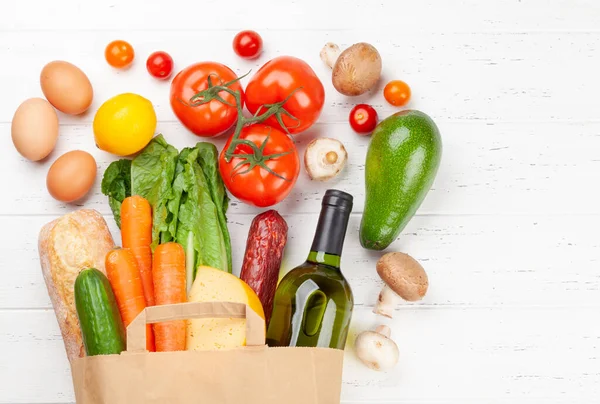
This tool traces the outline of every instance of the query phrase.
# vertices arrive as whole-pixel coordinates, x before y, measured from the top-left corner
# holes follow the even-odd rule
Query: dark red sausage
[[[287,239],[288,225],[276,210],[269,210],[255,217],[250,227],[245,254],[240,277],[244,281],[256,292],[263,306],[267,326],[270,318],[284,250]]]

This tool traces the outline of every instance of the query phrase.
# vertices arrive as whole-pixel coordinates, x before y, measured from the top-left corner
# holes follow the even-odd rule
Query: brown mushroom
[[[379,53],[376,48],[367,43],[357,43],[348,48],[341,53],[333,65],[332,80],[334,86],[339,93],[349,96],[357,96],[363,94],[371,89],[376,85],[380,78],[382,69],[382,61]],[[327,43],[321,52],[321,57],[329,67],[339,51],[339,47],[331,43]]]
[[[428,278],[425,271],[419,262],[407,254],[399,252],[392,252],[384,255],[377,263],[377,272],[385,284],[379,296],[378,302],[374,310],[375,313],[391,318],[395,307],[398,302],[398,296],[407,301],[417,301],[422,299],[425,295],[428,289]]]

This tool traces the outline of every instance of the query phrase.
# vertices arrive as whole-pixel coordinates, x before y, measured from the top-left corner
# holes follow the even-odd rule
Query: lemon
[[[126,156],[136,153],[145,147],[154,136],[157,120],[154,109],[150,101],[139,95],[131,93],[124,93],[116,96],[106,101],[98,110],[94,118],[93,127],[96,144],[100,149],[119,156]]]

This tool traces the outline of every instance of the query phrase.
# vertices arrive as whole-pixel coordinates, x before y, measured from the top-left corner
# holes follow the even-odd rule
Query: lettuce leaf
[[[122,200],[131,195],[140,195],[148,200],[153,210],[152,250],[159,244],[174,241],[182,245],[186,253],[186,268],[189,288],[191,287],[197,268],[202,265],[214,267],[231,273],[232,268],[230,235],[227,226],[226,212],[229,204],[229,198],[218,170],[218,152],[214,144],[201,142],[192,148],[185,148],[180,153],[160,135],[153,139],[133,161],[124,159],[111,163],[105,172],[102,184],[102,192],[109,197],[109,202],[116,221],[120,228],[120,212]]]
[[[176,177],[173,183],[173,197],[169,202],[169,210],[174,215],[177,208],[177,222],[175,240],[183,246],[186,254],[186,273],[188,288],[192,285],[196,270],[200,266],[208,266],[231,272],[228,257],[227,244],[219,220],[219,210],[213,201],[208,181],[198,161],[199,157],[199,148],[184,148],[179,156],[176,171]],[[222,201],[218,206],[222,207]]]
[[[161,134],[153,139],[133,161],[131,167],[131,194],[141,196],[148,200],[153,209],[152,249],[154,250],[158,244],[172,241],[173,235],[169,228],[169,223],[176,219],[168,210],[167,204],[173,195],[173,183],[178,154],[177,149],[167,143]]]
[[[226,192],[224,184],[218,169],[218,151],[215,145],[205,142],[201,142],[196,145],[198,152],[198,162],[203,171],[207,181],[212,200],[217,209],[219,224],[224,239],[227,257],[228,267],[227,271],[231,272],[232,264],[232,257],[230,236],[227,225],[226,213],[229,203],[229,198]]]
[[[110,164],[105,171],[102,181],[101,190],[104,195],[108,196],[109,204],[113,213],[116,222],[119,228],[121,227],[121,204],[125,198],[131,196],[131,160],[125,159],[121,159]]]

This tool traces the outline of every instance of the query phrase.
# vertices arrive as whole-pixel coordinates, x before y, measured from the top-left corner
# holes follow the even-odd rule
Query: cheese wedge
[[[264,319],[264,312],[259,299],[256,294],[244,281],[233,275],[218,269],[207,267],[199,267],[193,284],[188,297],[188,302],[233,302],[246,304]],[[246,319],[223,318],[225,319],[194,319],[188,321],[187,330],[187,350],[213,350],[230,349],[246,345]]]

